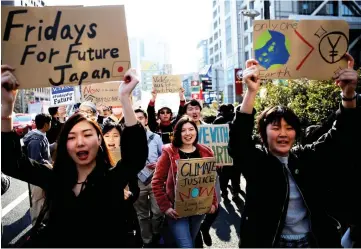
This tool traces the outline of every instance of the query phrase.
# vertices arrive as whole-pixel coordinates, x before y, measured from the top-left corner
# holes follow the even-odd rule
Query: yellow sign
[[[153,85],[153,86],[157,93],[177,93],[180,91],[181,85],[181,76],[179,75],[154,75],[153,77],[152,75]]]

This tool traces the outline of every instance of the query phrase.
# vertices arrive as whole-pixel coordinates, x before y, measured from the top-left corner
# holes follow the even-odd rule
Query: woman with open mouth
[[[127,247],[127,231],[126,226],[128,213],[126,207],[123,190],[131,179],[136,177],[138,172],[143,168],[148,155],[148,148],[145,130],[142,125],[138,123],[129,98],[131,93],[139,81],[134,69],[129,70],[125,76],[131,78],[130,82],[121,84],[119,88],[126,128],[122,131],[121,149],[121,159],[114,168],[103,136],[98,124],[81,113],[75,114],[66,121],[59,137],[56,157],[54,162],[53,170],[26,157],[21,150],[20,138],[12,130],[12,113],[19,84],[12,72],[15,70],[8,66],[2,66],[2,110],[1,132],[2,155],[8,155],[6,163],[2,163],[2,171],[8,175],[41,187],[47,193],[44,208],[39,215],[38,222],[33,228],[36,232],[32,232],[26,246],[35,248],[42,247]],[[43,219],[46,215],[47,219]]]
[[[175,190],[177,166],[176,161],[180,159],[201,158],[214,156],[213,151],[208,147],[204,145],[198,144],[198,129],[196,123],[189,116],[185,115],[176,123],[174,130],[174,138],[172,143],[164,145],[162,150],[162,154],[157,163],[156,169],[152,181],[152,187],[158,205],[161,211],[166,214],[169,228],[176,243],[179,248],[194,248],[196,236],[199,231],[202,221],[205,215],[195,215],[193,216],[180,218],[174,208]],[[218,207],[218,203],[215,191],[213,193],[213,201],[209,213],[214,213]]]
[[[269,248],[273,247],[284,248],[308,248],[312,247],[323,248],[341,247],[340,226],[338,221],[329,215],[330,207],[326,206],[326,191],[329,189],[327,179],[331,171],[337,172],[346,169],[347,164],[340,164],[338,169],[330,166],[327,161],[342,158],[346,161],[351,160],[358,145],[359,132],[357,127],[361,127],[360,111],[356,107],[355,92],[357,80],[357,72],[353,70],[353,58],[347,53],[349,68],[339,71],[335,77],[336,83],[341,89],[342,103],[338,112],[336,120],[332,128],[315,142],[304,146],[299,145],[294,146],[301,133],[300,121],[296,115],[290,108],[282,106],[273,106],[265,109],[257,119],[257,129],[263,143],[262,147],[256,146],[252,138],[254,125],[254,104],[260,85],[258,62],[253,59],[246,61],[246,68],[243,73],[243,81],[247,84],[248,90],[231,126],[229,137],[229,153],[242,167],[242,173],[247,181],[245,207],[241,217],[240,239],[239,246],[249,248],[258,247]]]

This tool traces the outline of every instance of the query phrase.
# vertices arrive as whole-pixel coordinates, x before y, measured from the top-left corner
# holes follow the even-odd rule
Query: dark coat
[[[103,165],[98,159],[97,165],[88,177],[85,189],[76,197],[72,190],[61,188],[62,180],[53,170],[35,161],[28,158],[21,152],[20,139],[14,132],[2,133],[1,152],[5,155],[14,155],[6,158],[2,157],[2,171],[11,176],[38,186],[45,189],[50,206],[49,218],[45,232],[42,238],[42,246],[59,247],[127,247],[127,228],[126,223],[128,214],[123,192],[125,187],[129,182],[143,168],[148,155],[147,141],[145,131],[141,124],[125,128],[122,134],[121,145],[122,158],[115,167]]]
[[[242,172],[247,182],[245,208],[242,216],[240,234],[240,247],[275,247],[281,234],[287,211],[289,182],[286,170],[279,160],[263,147],[256,147],[252,139],[252,133],[254,125],[254,111],[253,115],[237,112],[230,129],[229,154],[235,159],[242,164]],[[354,134],[359,123],[353,121],[357,115],[357,109],[345,109],[341,107],[337,114],[336,122],[333,128],[316,142],[304,147],[297,147],[293,149],[289,156],[288,166],[301,192],[308,210],[311,223],[311,231],[318,247],[340,247],[340,235],[338,231],[339,225],[338,221],[329,215],[326,210],[324,193],[327,189],[327,180],[328,172],[334,170],[324,163],[321,159],[331,157],[336,158],[340,155],[347,156],[347,149],[357,145]],[[338,165],[339,170],[347,165]]]

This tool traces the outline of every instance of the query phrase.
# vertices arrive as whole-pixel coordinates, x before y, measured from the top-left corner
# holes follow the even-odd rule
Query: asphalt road
[[[10,247],[31,228],[31,221],[29,209],[30,207],[28,191],[28,184],[13,178],[11,178],[10,188],[6,193],[2,195],[1,199],[2,215],[2,224],[3,228],[2,232],[1,245],[3,247]]]
[[[225,202],[223,199],[220,206],[220,212],[210,231],[210,234],[213,242],[211,247],[216,248],[238,248],[240,223],[241,212],[243,211],[244,205],[244,196],[242,195],[239,196],[238,200],[232,200],[232,196],[229,190],[229,198],[230,202]],[[245,181],[243,177],[241,179],[241,189],[245,192]],[[203,246],[206,248],[206,245]]]

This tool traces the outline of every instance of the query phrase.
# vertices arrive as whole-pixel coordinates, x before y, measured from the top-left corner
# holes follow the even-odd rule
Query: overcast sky
[[[197,64],[196,49],[197,43],[201,40],[209,37],[212,18],[212,0],[102,0],[98,1],[72,0],[44,0],[47,5],[120,5],[125,4],[128,32],[128,36],[134,36],[141,37],[145,35],[150,35],[159,36],[169,43],[170,47],[170,56],[173,67],[173,73],[185,73],[197,71]]]

